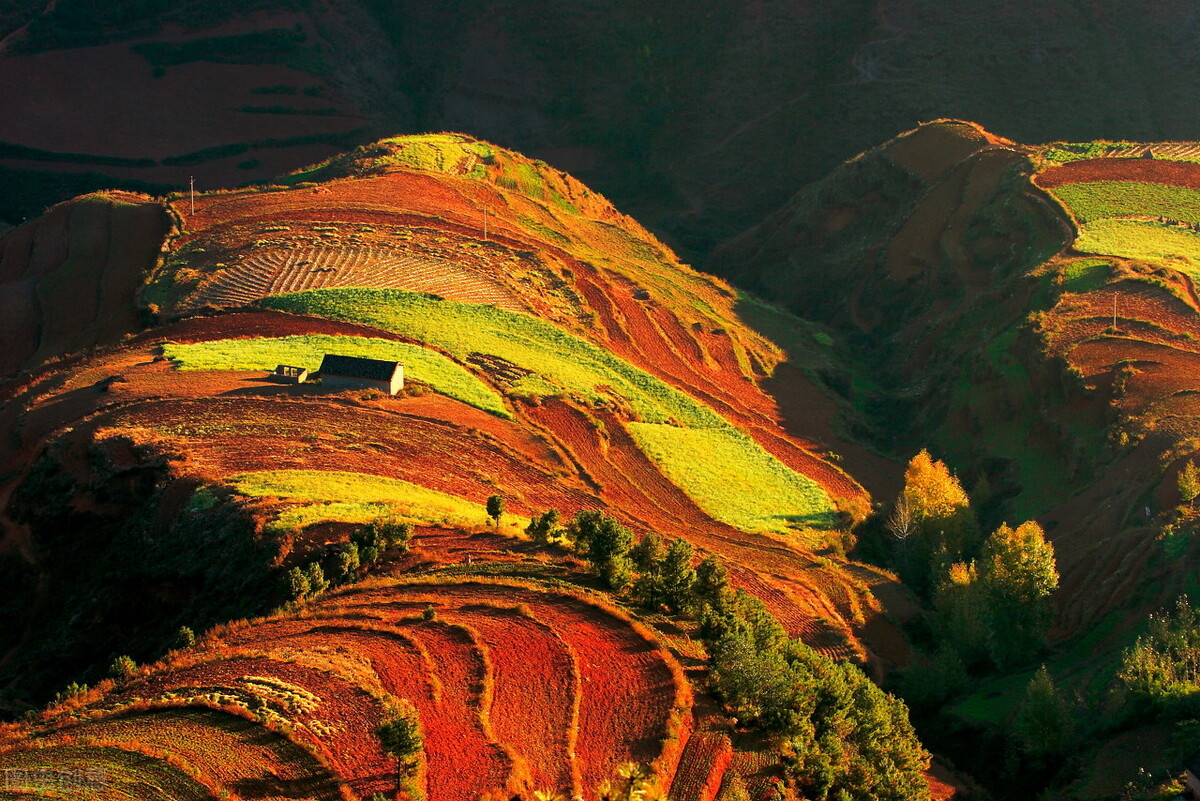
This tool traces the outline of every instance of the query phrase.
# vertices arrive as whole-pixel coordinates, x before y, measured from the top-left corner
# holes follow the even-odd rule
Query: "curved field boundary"
[[[212,709],[166,709],[137,713],[126,713],[57,731],[55,737],[98,738],[120,745],[127,743],[163,751],[181,759],[212,782],[234,794],[255,797],[269,795],[285,798],[336,800],[341,798],[333,777],[309,754],[285,738],[241,717]]]
[[[436,391],[502,417],[511,417],[499,395],[473,374],[440,353],[417,345],[376,338],[312,334],[281,337],[265,337],[211,340],[185,344],[167,343],[163,345],[163,354],[182,370],[273,370],[280,364],[306,367],[316,373],[325,354],[330,353],[402,362],[405,380],[415,380],[428,385]]]
[[[263,454],[269,452],[273,469],[324,470],[387,476],[481,504],[497,489],[486,477],[503,475],[505,492],[515,513],[536,503],[539,510],[549,506],[566,510],[594,507],[594,499],[564,481],[560,467],[543,468],[520,453],[510,451],[484,434],[422,418],[355,406],[258,399],[222,397],[203,400],[144,401],[97,418],[95,425],[150,429],[160,435],[188,439],[189,468],[203,475],[221,477],[263,470]],[[334,432],[331,443],[344,443],[341,448],[314,447],[313,432]]]
[[[833,504],[822,487],[781,462],[751,437],[734,433],[733,427],[709,407],[618,357],[543,321],[490,308],[443,302],[397,291],[332,290],[269,298],[269,306],[295,312],[363,322],[429,342],[461,359],[481,350],[533,371],[567,390],[611,404],[611,394],[619,394],[645,422],[668,423],[689,429],[720,429],[732,432],[724,439],[738,455],[738,475],[730,475],[722,490],[745,500],[752,496],[756,505],[765,504],[761,492],[745,493],[747,484],[772,486],[776,474],[791,474],[793,483],[811,484],[803,495],[768,496],[773,503],[760,519],[769,518],[774,530],[786,534],[790,530],[785,518],[796,515],[809,516],[808,525],[829,526],[833,521]],[[711,495],[712,480],[700,484],[692,472],[676,470],[672,475],[699,503]],[[650,451],[661,466],[663,449]],[[715,511],[718,505],[710,502],[707,508]]]
[[[447,609],[484,603],[526,603],[534,618],[552,627],[575,654],[580,668],[581,694],[578,753],[584,788],[592,788],[611,776],[621,762],[654,762],[664,755],[661,742],[665,733],[680,726],[679,715],[690,718],[691,691],[677,663],[660,647],[648,632],[614,609],[559,591],[509,582],[487,582],[477,579],[440,583],[404,582],[337,597],[340,603],[357,607],[368,604],[377,606],[391,602],[423,602]],[[664,765],[664,773],[673,774],[674,765]]]
[[[1134,158],[1101,158],[1081,160],[1050,168],[1036,175],[1034,182],[1044,188],[1051,188],[1073,183],[1100,181],[1126,181],[1155,183],[1194,188],[1200,188],[1200,165],[1189,162]]]
[[[426,741],[425,756],[429,800],[438,801],[473,798],[494,789],[504,787],[512,770],[512,761],[504,749],[489,736],[485,726],[483,692],[489,684],[486,659],[468,633],[454,627],[421,621],[413,609],[410,615],[384,623],[373,621],[368,629],[354,619],[320,617],[309,619],[269,621],[262,628],[274,647],[327,653],[330,659],[339,659],[339,650],[352,645],[354,654],[367,660],[387,693],[410,701],[415,706],[423,726]],[[260,648],[263,644],[255,626],[242,637],[245,647]]]
[[[674,780],[670,786],[669,798],[673,801],[712,801],[716,798],[732,758],[732,746],[728,735],[722,732],[698,731],[690,737],[685,747]]]
[[[120,801],[207,801],[218,798],[218,794],[180,768],[153,756],[112,746],[63,745],[0,754],[0,770],[4,778],[4,789],[23,797],[59,798],[74,801]]]
[[[205,695],[220,695],[223,689],[257,696],[275,709],[288,714],[285,720],[294,727],[293,737],[309,741],[342,779],[348,782],[356,793],[386,792],[394,786],[394,762],[382,750],[373,731],[383,712],[381,702],[367,690],[346,680],[341,673],[331,667],[319,668],[301,664],[302,654],[283,651],[251,654],[234,650],[224,653],[219,648],[204,655],[207,661],[170,668],[131,685],[118,696],[126,701],[158,696],[169,698],[182,692]],[[303,689],[302,701],[309,696],[316,697],[316,704],[288,710],[286,702],[280,705],[277,692],[263,696],[261,679],[278,682],[279,686]]]
[[[181,309],[193,311],[206,305],[221,307],[248,305],[264,297],[312,289],[343,287],[393,288],[439,295],[463,302],[489,304],[515,311],[523,311],[526,307],[503,286],[489,277],[441,259],[378,247],[369,248],[318,246],[275,250],[260,250],[215,274]]]
[[[1161,218],[1191,223],[1200,222],[1200,190],[1190,187],[1148,182],[1113,180],[1098,180],[1060,185],[1050,190],[1071,212],[1079,223],[1090,223],[1111,217]]]
[[[579,671],[572,652],[551,626],[511,609],[482,604],[460,607],[443,615],[444,620],[472,628],[491,654],[493,688],[487,712],[491,727],[502,741],[519,751],[527,768],[529,784],[534,788],[566,790],[572,798],[581,792],[572,734],[578,728]]]

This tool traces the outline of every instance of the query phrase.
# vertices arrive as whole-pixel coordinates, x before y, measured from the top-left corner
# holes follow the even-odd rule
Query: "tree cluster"
[[[327,554],[324,563],[319,559],[302,566],[298,565],[291,568],[285,576],[286,590],[295,601],[302,601],[320,596],[332,586],[349,583],[355,579],[362,567],[375,564],[389,551],[404,553],[408,551],[413,529],[412,524],[379,518],[359,528],[351,534],[350,541],[342,544]]]
[[[943,641],[954,647],[966,665],[978,665],[988,658],[998,669],[1007,669],[1029,661],[1043,649],[1054,614],[1052,599],[1058,580],[1053,548],[1036,522],[1029,521],[1013,529],[1004,523],[984,543],[979,560],[953,563],[939,585],[934,598],[936,629]]]
[[[758,599],[732,587],[722,562],[710,555],[693,566],[694,548],[682,538],[665,543],[655,533],[647,533],[635,542],[632,534],[615,520],[594,511],[581,511],[559,529],[557,512],[534,517],[526,530],[533,541],[545,543],[557,537],[586,557],[597,574],[614,590],[627,590],[632,601],[651,609],[663,609],[695,619],[709,656],[711,685],[738,723],[780,739],[789,765],[789,778],[810,799],[905,801],[928,798],[928,787],[921,774],[930,757],[918,741],[903,702],[879,689],[856,666],[833,662],[797,640],[789,639],[785,630]]]
[[[1200,718],[1200,610],[1192,606],[1187,596],[1181,596],[1170,613],[1151,615],[1148,629],[1123,656],[1118,678],[1135,703],[1142,708],[1173,719]]]
[[[731,591],[719,563],[705,561],[698,570],[696,598],[701,618],[701,633],[710,657],[712,686],[738,720],[782,739],[790,777],[809,799],[908,801],[930,797],[921,772],[929,764],[929,756],[916,737],[903,702],[877,688],[859,668],[847,663],[835,663],[797,640],[792,640],[760,601],[740,591]]]

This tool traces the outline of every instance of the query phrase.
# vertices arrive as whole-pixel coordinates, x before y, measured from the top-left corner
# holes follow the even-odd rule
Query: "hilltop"
[[[671,799],[814,797],[839,789],[869,798],[949,797],[974,785],[928,759],[901,704],[866,679],[905,694],[920,736],[1004,799],[1053,789],[1075,799],[1117,797],[1143,766],[1161,787],[1185,740],[1170,734],[1189,708],[1139,706],[1121,672],[1150,615],[1195,588],[1195,384],[1200,147],[1192,143],[1069,142],[1027,146],[960,120],[937,120],[861,152],[693,268],[603,195],[547,162],[454,132],[378,139],[255,187],[160,196],[108,190],[68,201],[0,238],[4,341],[0,362],[0,570],[15,591],[0,602],[4,706],[24,719],[5,728],[0,766],[44,771],[75,763],[101,765],[119,788],[152,781],[169,797],[365,797],[396,791],[397,777],[376,725],[399,714],[419,723],[425,742],[403,790],[451,800],[555,790],[595,798],[607,780],[635,791],[642,771]],[[946,630],[949,591],[985,574],[993,530],[1049,541],[1053,628],[1013,660],[968,651],[969,624]],[[892,517],[922,463],[970,515],[970,541],[921,576]],[[404,363],[403,390],[272,381],[278,364],[316,370],[329,353]],[[1047,687],[1071,733],[1072,759],[1038,761],[1022,723],[1035,687]]]
[[[907,649],[873,592],[881,587],[910,604],[889,572],[845,560],[850,528],[870,513],[870,495],[832,451],[843,446],[872,482],[895,485],[899,468],[863,448],[836,440],[824,417],[803,422],[767,389],[769,377],[788,375],[787,386],[823,399],[809,373],[832,365],[826,333],[690,267],[606,199],[549,165],[459,134],[384,139],[256,188],[155,197],[105,191],[69,201],[0,240],[0,287],[13,307],[0,397],[3,571],[16,591],[2,601],[4,702],[13,713],[58,697],[8,731],[2,765],[39,771],[77,762],[99,765],[115,783],[154,781],[169,798],[218,793],[363,797],[395,787],[374,726],[401,700],[420,719],[426,750],[412,779],[433,799],[553,789],[589,797],[625,763],[645,766],[674,798],[710,798],[723,784],[761,794],[796,772],[766,739],[735,724],[706,691],[702,621],[650,582],[653,571],[707,563],[711,607],[758,632],[759,649],[793,636],[788,664],[858,688],[862,704],[887,703],[854,663],[881,676]],[[403,362],[406,384],[400,393],[270,381],[279,363],[316,370],[327,352]],[[621,593],[614,562],[597,561],[602,536],[657,535],[672,551],[630,562],[643,583]],[[914,751],[905,777],[925,764],[902,712],[887,712]],[[535,528],[553,508],[561,525]],[[69,310],[92,323],[68,327]]]
[[[862,415],[847,415],[842,426],[901,454],[930,446],[958,470],[986,532],[1004,521],[1040,520],[1053,546],[1062,582],[1056,595],[1056,650],[1047,657],[1056,680],[1071,686],[1104,728],[1122,652],[1145,630],[1146,616],[1195,591],[1195,514],[1178,476],[1196,455],[1196,392],[1195,197],[1200,175],[1195,143],[1060,142],[1030,147],[998,137],[973,123],[945,120],[919,127],[852,159],[824,179],[799,191],[782,209],[714,254],[705,267],[830,329],[854,346],[850,379],[833,373],[825,383]],[[1010,722],[1030,672],[984,684],[954,707],[954,718],[985,730]],[[1084,766],[1080,799],[1117,791],[1107,778],[1117,750],[1108,750]],[[1161,730],[1154,729],[1156,756],[1134,749],[1142,767],[1162,762]],[[981,745],[975,758],[991,759]]]
[[[1190,138],[1199,120],[1186,91],[1200,69],[1191,35],[1196,9],[1185,0],[1160,0],[1148,8],[1110,0],[1087,3],[1046,0],[1033,9],[1018,3],[964,0],[951,6],[932,0],[858,0],[840,4],[771,0],[608,0],[590,5],[479,0],[404,5],[358,0],[329,4],[300,0],[190,0],[100,4],[84,0],[9,0],[0,11],[0,104],[23,110],[0,121],[0,216],[15,224],[68,197],[112,186],[160,194],[195,181],[204,190],[260,181],[399,131],[465,130],[577,174],[648,226],[698,258],[778,208],[800,186],[817,180],[846,159],[926,119],[968,118],[1017,141]]]

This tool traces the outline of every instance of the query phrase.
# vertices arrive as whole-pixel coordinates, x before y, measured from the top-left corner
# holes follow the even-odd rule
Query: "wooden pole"
[[[194,176],[189,176],[190,198],[190,216],[194,216]]]
[[[1117,329],[1117,296],[1114,290],[1113,303],[1113,322],[1112,327],[1115,333]]]
[[[483,212],[483,237],[485,241],[488,241],[488,225],[487,208],[485,205],[482,210]]]

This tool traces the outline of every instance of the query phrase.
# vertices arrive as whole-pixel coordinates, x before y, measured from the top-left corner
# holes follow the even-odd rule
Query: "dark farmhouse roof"
[[[325,354],[319,370],[322,375],[336,375],[378,381],[391,381],[398,370],[402,369],[401,363],[393,361],[331,354]]]

